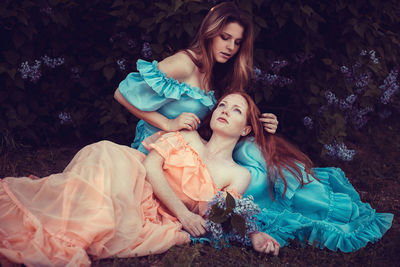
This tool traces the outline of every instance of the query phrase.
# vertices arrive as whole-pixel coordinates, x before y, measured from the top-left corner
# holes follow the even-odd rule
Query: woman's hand
[[[184,229],[190,233],[193,237],[197,237],[202,235],[206,233],[205,224],[206,226],[206,221],[200,215],[187,211],[182,215],[178,216],[178,219],[181,223]]]
[[[278,242],[268,234],[261,232],[257,232],[250,235],[253,247],[256,251],[264,253],[272,253],[276,257],[279,253],[280,246]]]
[[[275,115],[271,113],[263,113],[259,119],[263,124],[264,128],[264,130],[268,132],[268,133],[275,134],[276,131],[278,126],[278,121],[276,115]]]
[[[200,119],[193,113],[184,112],[174,119],[170,119],[166,128],[166,131],[170,132],[177,131],[184,129],[191,130],[197,130],[198,126],[200,123]]]

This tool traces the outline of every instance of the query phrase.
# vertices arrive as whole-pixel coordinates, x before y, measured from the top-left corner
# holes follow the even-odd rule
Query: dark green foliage
[[[233,229],[243,237],[245,236],[246,232],[246,223],[245,218],[238,214],[232,212],[236,205],[235,200],[231,194],[228,191],[225,200],[226,207],[224,208],[219,207],[217,202],[211,206],[211,212],[207,219],[213,222],[222,225],[222,229],[227,233],[230,233]]]
[[[136,70],[135,63],[138,58],[154,59],[159,60],[172,53],[186,47],[193,38],[202,19],[216,1],[186,0],[133,1],[115,0],[89,1],[57,0],[17,1],[5,0],[0,3],[0,33],[2,37],[0,60],[0,76],[2,83],[0,90],[0,135],[2,147],[20,144],[50,144],[80,140],[117,139],[128,143],[133,137],[134,128],[137,120],[114,101],[112,96],[120,81],[130,72]],[[399,114],[399,93],[395,93],[387,104],[381,103],[383,89],[379,88],[392,69],[399,68],[400,52],[400,39],[396,31],[400,26],[398,2],[393,0],[383,1],[374,0],[360,1],[322,1],[236,0],[237,4],[252,16],[255,30],[255,65],[266,75],[276,75],[291,80],[287,83],[271,82],[255,82],[252,86],[252,93],[262,110],[277,113],[280,122],[279,131],[299,145],[315,158],[326,153],[322,145],[344,141],[351,148],[358,149],[356,137],[358,131],[369,131],[373,122],[386,120],[385,113],[396,118]],[[355,127],[349,120],[350,111],[327,105],[326,91],[332,91],[340,100],[356,93],[357,99],[351,107],[355,110],[369,109],[365,117],[370,120],[362,127]],[[357,94],[356,80],[346,80],[341,70],[342,65],[351,69],[355,64],[354,77],[367,72],[369,79],[363,91]],[[21,71],[22,63],[27,62],[32,67],[36,60],[41,61],[40,77],[24,77]],[[51,58],[64,58],[63,64],[53,68],[46,65],[42,58],[46,55]],[[366,56],[359,56],[364,49],[367,53],[374,50],[379,63],[375,64]],[[313,120],[312,130],[303,126],[303,119],[306,115]],[[289,63],[280,69],[272,66],[279,60],[285,60]],[[62,122],[60,114],[70,115],[70,120]],[[304,145],[305,139],[311,141]]]

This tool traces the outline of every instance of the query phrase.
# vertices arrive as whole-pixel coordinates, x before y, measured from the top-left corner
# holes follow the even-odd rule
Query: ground
[[[350,162],[316,159],[318,164],[342,167],[350,181],[360,194],[362,200],[369,203],[377,212],[389,212],[395,214],[392,228],[376,243],[370,244],[356,252],[346,253],[323,250],[309,246],[302,247],[295,239],[288,247],[282,248],[279,257],[265,255],[255,252],[250,248],[235,246],[228,248],[216,250],[208,245],[198,244],[175,247],[163,254],[137,258],[121,259],[110,259],[93,261],[93,266],[230,266],[369,266],[400,266],[400,159],[400,137],[398,133],[400,129],[399,123],[394,123],[383,131],[381,127],[375,127],[368,133],[358,133],[353,135],[353,143],[357,148],[358,153],[355,159]],[[0,177],[13,176],[26,176],[32,174],[41,177],[64,170],[63,169],[82,145],[68,145],[48,147],[35,147],[19,145],[15,147],[4,150],[0,156]]]

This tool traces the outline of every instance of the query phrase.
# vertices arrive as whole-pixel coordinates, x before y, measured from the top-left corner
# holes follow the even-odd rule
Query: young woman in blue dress
[[[188,49],[179,52],[159,62],[148,62],[138,59],[137,66],[138,72],[130,73],[119,85],[115,93],[115,99],[141,120],[137,123],[135,139],[131,146],[147,154],[141,142],[149,136],[160,130],[173,131],[184,129],[195,130],[216,103],[216,98],[230,91],[244,91],[252,74],[252,53],[253,47],[252,24],[248,17],[230,1],[218,5],[211,9],[204,19],[194,40]],[[367,204],[361,202],[358,194],[339,168],[313,168],[314,174],[306,184],[299,180],[292,166],[281,163],[280,168],[276,169],[273,159],[287,148],[279,143],[265,151],[260,150],[251,140],[239,142],[234,151],[233,157],[235,161],[249,170],[252,178],[245,195],[253,195],[255,201],[263,211],[259,214],[260,229],[275,238],[281,246],[288,244],[289,240],[296,238],[306,243],[315,244],[319,247],[347,252],[354,251],[381,237],[386,230],[390,228],[393,214],[378,214]],[[275,115],[266,113],[259,117],[267,133],[274,134],[277,128],[278,123]],[[298,169],[306,175],[304,165],[299,164]],[[264,161],[264,153],[269,157]]]

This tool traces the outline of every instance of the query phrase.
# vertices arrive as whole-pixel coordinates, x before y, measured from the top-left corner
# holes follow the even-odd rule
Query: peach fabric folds
[[[94,259],[112,257],[130,257],[161,253],[173,246],[190,242],[189,234],[183,230],[181,225],[155,197],[151,185],[145,180],[146,172],[142,162],[145,157],[142,153],[129,147],[118,145],[105,140],[85,147],[78,152],[63,172],[35,180],[26,177],[16,178],[10,177],[0,180],[0,255],[16,263],[23,263],[28,266],[90,266],[90,256]],[[163,168],[166,180],[191,211],[197,211],[218,192],[211,178],[196,152],[187,144],[179,133],[157,134],[146,140],[146,145],[150,150],[154,149],[166,159]]]

